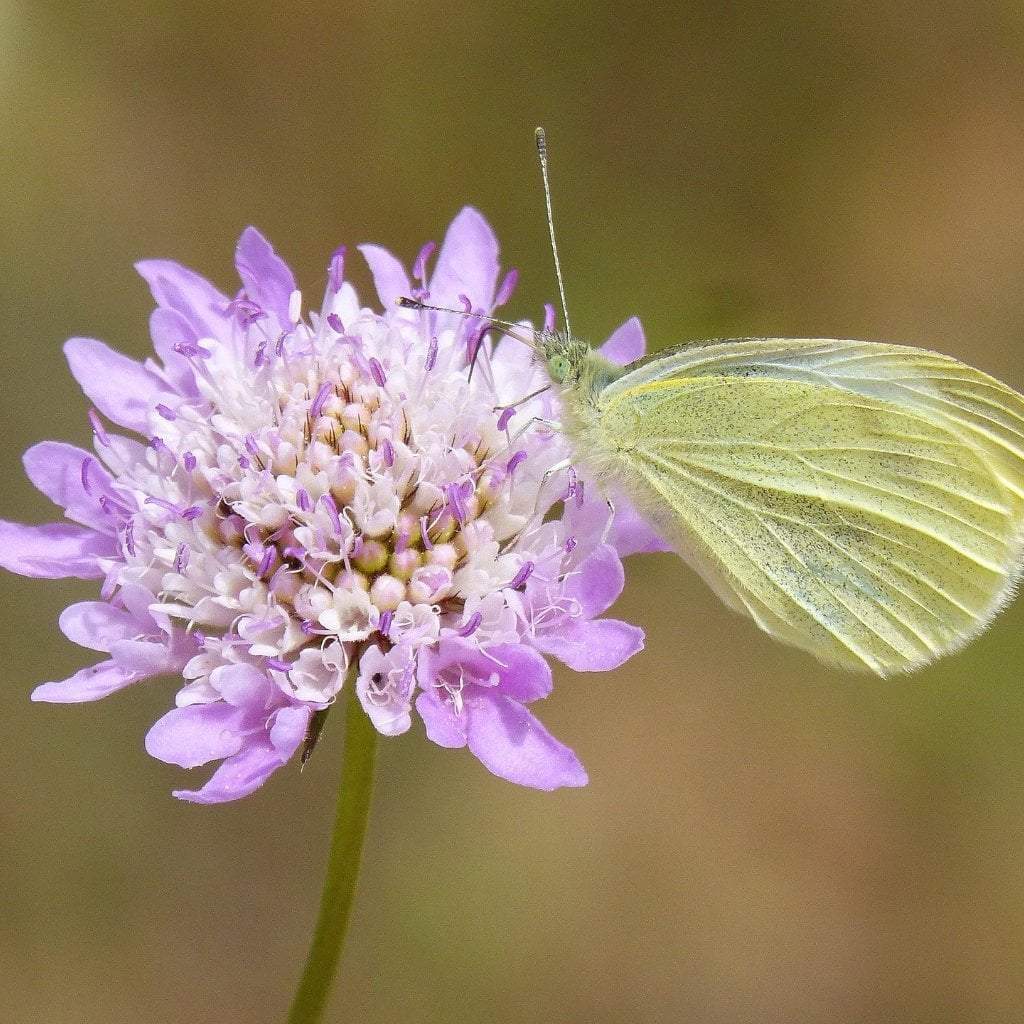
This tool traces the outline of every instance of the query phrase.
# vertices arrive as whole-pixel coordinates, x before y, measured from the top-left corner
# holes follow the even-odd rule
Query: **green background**
[[[3,515],[33,522],[51,514],[20,473],[20,451],[44,437],[87,443],[86,409],[59,350],[69,334],[96,335],[139,357],[146,351],[149,297],[130,264],[144,255],[177,258],[230,288],[232,244],[247,222],[264,229],[313,295],[335,245],[375,240],[409,260],[468,201],[486,213],[523,280],[511,311],[532,317],[553,293],[531,134],[536,122],[548,127],[567,286],[577,332],[599,341],[630,314],[640,315],[654,347],[698,337],[759,333],[888,339],[934,346],[1024,387],[1024,13],[1019,2],[680,3],[671,7],[548,5],[76,3],[0,0],[0,343]],[[700,581],[668,555],[636,559],[618,612],[648,628],[648,650],[618,673],[590,677],[563,672],[541,715],[583,757],[593,779],[586,790],[540,795],[493,779],[469,755],[430,746],[419,729],[380,745],[379,785],[350,943],[329,1020],[388,1022],[997,1023],[1024,1019],[1024,654],[1020,603],[965,652],[917,675],[883,681],[839,675],[778,646],[720,606]],[[56,631],[58,610],[96,587],[2,578],[4,696],[0,718],[0,950],[3,1020],[47,1024],[280,1022],[304,955],[319,892],[340,754],[336,726],[305,773],[284,769],[260,793],[233,806],[194,808],[169,797],[185,774],[146,757],[145,729],[170,705],[175,682],[163,679],[81,708],[30,705],[29,689],[89,662]]]

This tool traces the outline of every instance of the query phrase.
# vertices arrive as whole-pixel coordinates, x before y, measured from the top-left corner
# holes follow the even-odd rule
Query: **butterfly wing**
[[[1024,510],[1024,399],[1001,383],[950,358],[909,348],[855,342],[758,340],[687,348],[636,365],[599,394],[595,440],[617,481],[731,607],[751,616],[764,630],[829,662],[884,674],[911,669],[956,648],[982,629],[1010,595],[1020,568]]]

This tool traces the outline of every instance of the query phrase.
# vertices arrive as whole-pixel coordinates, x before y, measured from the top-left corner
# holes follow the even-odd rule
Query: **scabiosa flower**
[[[257,231],[246,229],[235,252],[242,288],[230,299],[192,271],[169,261],[144,261],[137,266],[158,303],[149,323],[157,359],[140,364],[91,339],[74,338],[65,346],[71,371],[92,403],[93,453],[58,442],[39,443],[24,456],[28,477],[63,510],[68,522],[39,527],[0,522],[0,566],[29,577],[102,579],[101,600],[71,605],[59,620],[69,639],[108,657],[66,680],[39,685],[32,699],[53,702],[87,702],[166,672],[184,675],[173,709],[155,723],[145,741],[152,756],[186,768],[221,761],[204,786],[174,795],[204,804],[250,794],[312,738],[343,685],[351,685],[376,729],[389,737],[408,731],[415,711],[431,740],[445,747],[467,747],[495,775],[540,789],[583,785],[587,776],[573,752],[549,734],[527,706],[551,691],[550,654],[577,670],[612,670],[641,649],[644,635],[633,625],[602,617],[624,585],[620,555],[658,545],[636,516],[620,507],[613,523],[607,502],[573,472],[545,475],[568,451],[548,422],[559,414],[551,393],[515,405],[547,380],[526,346],[493,337],[479,319],[398,309],[396,298],[408,294],[486,314],[509,299],[516,272],[499,279],[496,239],[480,214],[467,207],[452,223],[431,274],[432,245],[423,248],[410,279],[396,258],[376,246],[360,246],[372,274],[382,309],[364,308],[344,275],[344,249],[331,258],[322,310],[306,317],[291,272]],[[622,363],[643,353],[643,332],[633,319],[608,340],[603,354]]]

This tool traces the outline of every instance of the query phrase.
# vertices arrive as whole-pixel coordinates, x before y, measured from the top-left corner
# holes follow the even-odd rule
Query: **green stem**
[[[317,1024],[321,1019],[336,972],[346,933],[358,875],[372,792],[377,733],[353,692],[347,699],[342,778],[337,801],[336,818],[318,917],[311,946],[300,982],[287,1019],[288,1024]]]

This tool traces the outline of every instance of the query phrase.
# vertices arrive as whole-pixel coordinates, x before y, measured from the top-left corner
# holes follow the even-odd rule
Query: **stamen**
[[[457,635],[464,638],[472,635],[479,627],[482,621],[482,614],[479,612],[475,612],[464,626],[457,631]]]
[[[165,404],[161,403],[155,406],[155,408],[159,415],[166,420],[173,421],[177,419],[177,414]]]
[[[82,487],[86,494],[91,494],[91,486],[88,479],[88,472],[91,464],[96,463],[92,457],[88,457],[82,461],[80,473]]]
[[[543,332],[549,334],[553,332],[555,327],[555,314],[554,305],[545,302],[544,307],[545,312],[543,324]]]
[[[268,573],[273,562],[274,556],[276,552],[273,547],[266,547],[257,569],[257,576],[262,579]]]
[[[124,541],[125,547],[130,557],[136,557],[136,547],[134,537],[134,519],[130,519],[125,523],[124,534]]]
[[[413,276],[421,281],[425,287],[426,281],[426,264],[436,249],[436,242],[432,241],[428,241],[421,249],[414,263],[413,270]]]
[[[430,372],[434,367],[438,353],[438,349],[439,345],[437,337],[433,336],[430,341],[427,355],[425,363],[425,371]]]
[[[312,500],[308,492],[305,488],[299,488],[296,493],[296,504],[301,511],[308,513],[313,511],[314,507]]]
[[[503,306],[511,297],[518,283],[519,273],[516,268],[510,268],[501,283],[494,301],[496,307]]]
[[[370,357],[369,364],[371,375],[378,387],[384,387],[386,383],[386,376],[382,366],[376,357]]]
[[[180,516],[182,511],[180,507],[167,500],[149,495],[145,500],[144,504],[154,505],[176,516]]]
[[[183,464],[186,471],[190,473],[194,471],[197,467],[197,457],[190,451],[186,451],[183,455]]]
[[[516,575],[508,585],[510,589],[517,589],[525,584],[534,571],[535,565],[534,561],[526,561],[520,568]]]
[[[309,409],[309,414],[311,418],[315,419],[319,418],[329,397],[334,391],[334,385],[330,382],[325,382],[320,387]]]
[[[506,431],[509,423],[516,414],[517,410],[515,408],[509,407],[502,412],[497,422],[497,429],[502,432]]]
[[[338,315],[334,313],[330,313],[326,318],[327,323],[337,334],[345,334],[345,328],[343,323]]]
[[[190,556],[190,550],[188,544],[180,543],[176,551],[173,566],[174,570],[177,574],[182,575],[187,567]]]
[[[343,531],[340,515],[334,498],[329,494],[325,494],[321,496],[320,503],[324,508],[331,522],[335,535],[341,535]]]
[[[527,457],[527,452],[520,450],[515,452],[506,465],[506,473],[510,476],[514,473],[515,469],[525,461]]]
[[[426,550],[432,550],[434,546],[429,536],[428,519],[428,515],[421,516],[419,521],[421,537],[423,545]]]
[[[265,663],[268,668],[281,672],[286,673],[291,670],[290,664],[280,659],[274,658],[267,658]]]
[[[181,518],[191,522],[201,517],[204,510],[202,506],[194,505],[184,509],[181,513]]]
[[[93,408],[88,411],[88,417],[92,426],[94,434],[99,443],[105,447],[110,447],[110,439],[105,430],[98,414],[96,410]]]
[[[379,448],[382,455],[385,465],[389,468],[393,467],[395,459],[395,451],[393,446],[389,439],[385,438],[381,441]]]
[[[383,635],[387,637],[390,631],[393,620],[393,611],[387,610],[381,614],[378,626],[378,630]]]
[[[345,258],[347,250],[346,246],[343,245],[338,247],[332,255],[329,263],[328,276],[329,287],[332,293],[337,293],[341,288],[343,281]]]
[[[574,536],[570,536],[565,540],[564,549],[567,554],[571,554],[577,546],[578,542]]]
[[[288,314],[290,322],[294,326],[301,320],[302,294],[300,290],[296,289],[291,292],[289,297]]]

